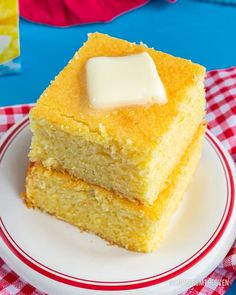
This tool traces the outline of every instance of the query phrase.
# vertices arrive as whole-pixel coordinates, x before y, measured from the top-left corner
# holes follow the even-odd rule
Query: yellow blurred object
[[[0,25],[11,25],[16,26],[18,23],[18,1],[16,0],[0,0]]]
[[[19,17],[18,0],[0,0],[0,75],[3,68],[4,69],[3,73],[7,73],[11,70],[12,71],[18,70],[18,64],[10,63],[20,55],[19,37],[19,33],[18,22]],[[9,63],[11,64],[6,64]]]
[[[0,64],[11,60],[12,59],[13,59],[20,55],[19,54],[20,50],[19,49],[18,35],[18,31],[16,27],[12,26],[0,26]]]

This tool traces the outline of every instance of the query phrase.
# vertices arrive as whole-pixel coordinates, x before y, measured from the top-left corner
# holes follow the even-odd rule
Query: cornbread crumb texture
[[[130,139],[127,139],[127,144],[121,147],[118,146],[112,141],[108,144],[101,143],[97,134],[89,132],[83,132],[83,129],[78,129],[78,134],[72,134],[66,130],[45,120],[31,120],[31,129],[33,130],[34,136],[32,140],[30,156],[31,161],[41,161],[47,167],[52,167],[58,170],[66,170],[72,175],[83,179],[91,183],[97,184],[110,190],[116,191],[131,199],[136,199],[151,204],[155,199],[160,190],[166,185],[166,179],[191,141],[199,123],[202,119],[204,111],[201,102],[197,105],[193,98],[183,111],[179,117],[180,122],[176,122],[159,144],[156,149],[149,151],[148,147],[144,150],[137,151],[137,147],[130,145]],[[189,115],[194,107],[195,111]],[[102,131],[104,126],[100,126]]]
[[[26,182],[26,194],[24,198],[27,204],[38,208],[72,224],[73,224],[84,230],[90,231],[97,234],[110,242],[134,251],[148,252],[156,250],[165,233],[171,217],[180,202],[200,157],[202,143],[205,127],[201,125],[193,141],[185,153],[180,162],[172,173],[169,179],[169,184],[167,188],[161,192],[158,198],[152,206],[146,206],[139,203],[130,201],[120,195],[115,194],[97,186],[89,184],[83,181],[73,177],[68,174],[48,169],[38,163],[34,163],[30,166]]]

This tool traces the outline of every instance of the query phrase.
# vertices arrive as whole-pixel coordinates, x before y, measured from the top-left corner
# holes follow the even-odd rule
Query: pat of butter
[[[119,107],[131,105],[143,105],[151,103],[156,103],[163,104],[167,102],[167,99],[164,87],[162,83],[153,60],[147,52],[127,56],[111,57],[98,57],[90,58],[86,64],[87,86],[90,103],[92,107],[97,108]]]

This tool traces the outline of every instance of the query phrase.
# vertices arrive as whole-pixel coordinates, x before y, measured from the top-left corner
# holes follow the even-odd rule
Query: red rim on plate
[[[95,281],[74,277],[61,273],[46,266],[37,261],[23,250],[11,236],[6,227],[1,217],[0,218],[0,235],[5,244],[10,250],[17,257],[25,264],[37,272],[51,279],[68,285],[81,288],[95,290],[112,291],[131,290],[155,285],[169,280],[186,271],[202,259],[218,242],[224,233],[232,214],[234,206],[234,197],[235,191],[233,175],[229,162],[225,153],[216,139],[207,130],[206,135],[206,140],[210,143],[220,160],[224,172],[227,185],[227,198],[223,214],[219,223],[209,240],[194,254],[185,261],[175,267],[164,272],[153,276],[130,281],[113,282]],[[4,138],[0,147],[0,163],[3,158],[5,153],[14,139],[29,123],[29,119],[27,116],[19,123],[11,128],[10,130]]]

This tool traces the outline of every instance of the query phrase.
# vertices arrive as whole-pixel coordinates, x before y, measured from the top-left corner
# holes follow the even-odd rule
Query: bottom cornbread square
[[[29,168],[26,180],[26,192],[23,196],[27,206],[37,208],[78,227],[82,230],[85,230],[96,234],[113,244],[116,244],[130,250],[145,252],[150,252],[156,250],[160,242],[165,235],[167,227],[171,218],[182,198],[186,190],[188,184],[200,158],[203,138],[205,130],[205,126],[201,124],[192,142],[182,158],[168,179],[169,185],[162,191],[155,202],[152,206],[146,206],[139,203],[130,201],[122,196],[106,190],[95,185],[92,185],[69,175],[69,174],[47,169],[39,163],[32,163]]]

